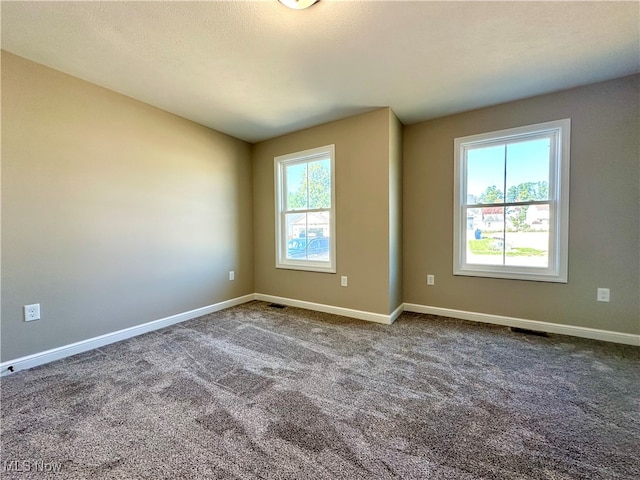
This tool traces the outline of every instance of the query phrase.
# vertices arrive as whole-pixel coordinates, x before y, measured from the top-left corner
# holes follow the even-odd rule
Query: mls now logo
[[[62,464],[58,462],[45,462],[42,460],[3,460],[1,466],[1,471],[6,472],[36,472],[57,473],[61,471]]]

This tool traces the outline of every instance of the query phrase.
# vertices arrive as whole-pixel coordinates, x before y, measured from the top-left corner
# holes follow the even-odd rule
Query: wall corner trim
[[[254,293],[224,301],[142,324],[120,330],[74,343],[0,363],[0,377],[22,370],[31,368],[81,353],[166,327],[254,300]],[[9,367],[13,367],[13,372],[9,371]]]
[[[391,315],[380,314],[376,313],[328,305],[270,295],[255,293],[255,300],[281,304],[315,311],[343,316],[382,324],[391,325],[396,318],[400,315],[402,306],[398,307]]]
[[[596,329],[585,327],[558,324],[554,323],[503,316],[450,309],[409,303],[404,303],[404,311],[418,313],[429,314],[448,317],[483,323],[487,323],[505,326],[514,327],[591,339],[636,346],[640,346],[640,335]]]

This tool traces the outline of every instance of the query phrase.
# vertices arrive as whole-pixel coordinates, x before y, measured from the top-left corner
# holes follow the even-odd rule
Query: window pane
[[[550,150],[550,137],[539,139],[507,144],[506,180],[507,188],[507,202],[538,200],[549,200],[549,194]]]
[[[503,265],[504,243],[504,225],[505,227],[504,207],[486,207],[484,208],[467,208],[467,215],[466,241],[467,249],[466,256],[468,264],[491,265]],[[469,222],[469,218],[474,219]]]
[[[286,187],[287,191],[286,202],[286,210],[299,210],[308,208],[307,181],[307,166],[306,162],[301,164],[288,165],[285,167]]]
[[[506,251],[505,264],[513,266],[525,266],[547,268],[549,259],[549,204],[509,207],[507,214]]]
[[[307,214],[304,213],[292,214],[286,214],[286,232],[287,246],[286,259],[298,259],[307,260],[307,255],[306,251],[307,243]]]
[[[504,161],[505,151],[505,145],[468,149],[467,154],[467,204],[482,203],[499,203],[504,201],[504,175],[505,165]]]
[[[330,212],[317,212],[308,214],[308,246],[307,251],[309,260],[322,261],[330,261]]]
[[[307,171],[308,177],[309,201],[309,209],[331,208],[331,180],[330,161],[327,159],[325,160],[309,162]]]
[[[520,266],[546,268],[548,267],[548,256],[549,232],[506,232],[506,245],[507,247],[505,259],[505,265],[512,266]]]
[[[286,258],[290,260],[330,261],[330,212],[314,212],[312,213],[286,214],[286,225],[287,239]]]

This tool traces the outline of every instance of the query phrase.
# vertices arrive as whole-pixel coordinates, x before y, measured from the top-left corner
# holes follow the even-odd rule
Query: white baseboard
[[[2,376],[25,369],[31,368],[113,343],[189,320],[254,300],[255,294],[251,294],[232,299],[160,319],[78,342],[0,363],[0,371]],[[9,371],[9,367],[13,367],[13,372]]]
[[[390,316],[390,323],[392,323],[403,313],[404,309],[404,304],[400,304],[400,306],[393,311]]]
[[[392,324],[404,311],[444,316],[466,320],[521,328],[630,345],[640,346],[640,335],[575,326],[458,310],[407,303],[402,304],[389,315],[370,312],[256,293],[247,295],[139,325],[60,347],[0,363],[0,375],[4,376],[11,373],[9,366],[15,372],[44,364],[139,335],[166,327],[254,300],[276,303],[388,325]]]
[[[276,296],[256,293],[255,300],[281,304],[315,311],[343,316],[387,325],[391,325],[396,318],[400,315],[402,306],[397,309],[393,314],[387,315],[352,309],[316,303]]]
[[[603,330],[577,326],[566,325],[540,321],[465,311],[407,303],[404,303],[404,311],[437,315],[484,323],[496,324],[504,326],[515,327],[545,332],[599,340],[629,345],[640,346],[640,335]]]

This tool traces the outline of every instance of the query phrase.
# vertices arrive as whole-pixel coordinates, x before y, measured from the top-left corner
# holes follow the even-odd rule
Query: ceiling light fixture
[[[288,7],[294,9],[299,10],[307,8],[318,2],[320,0],[278,0],[283,4]]]

